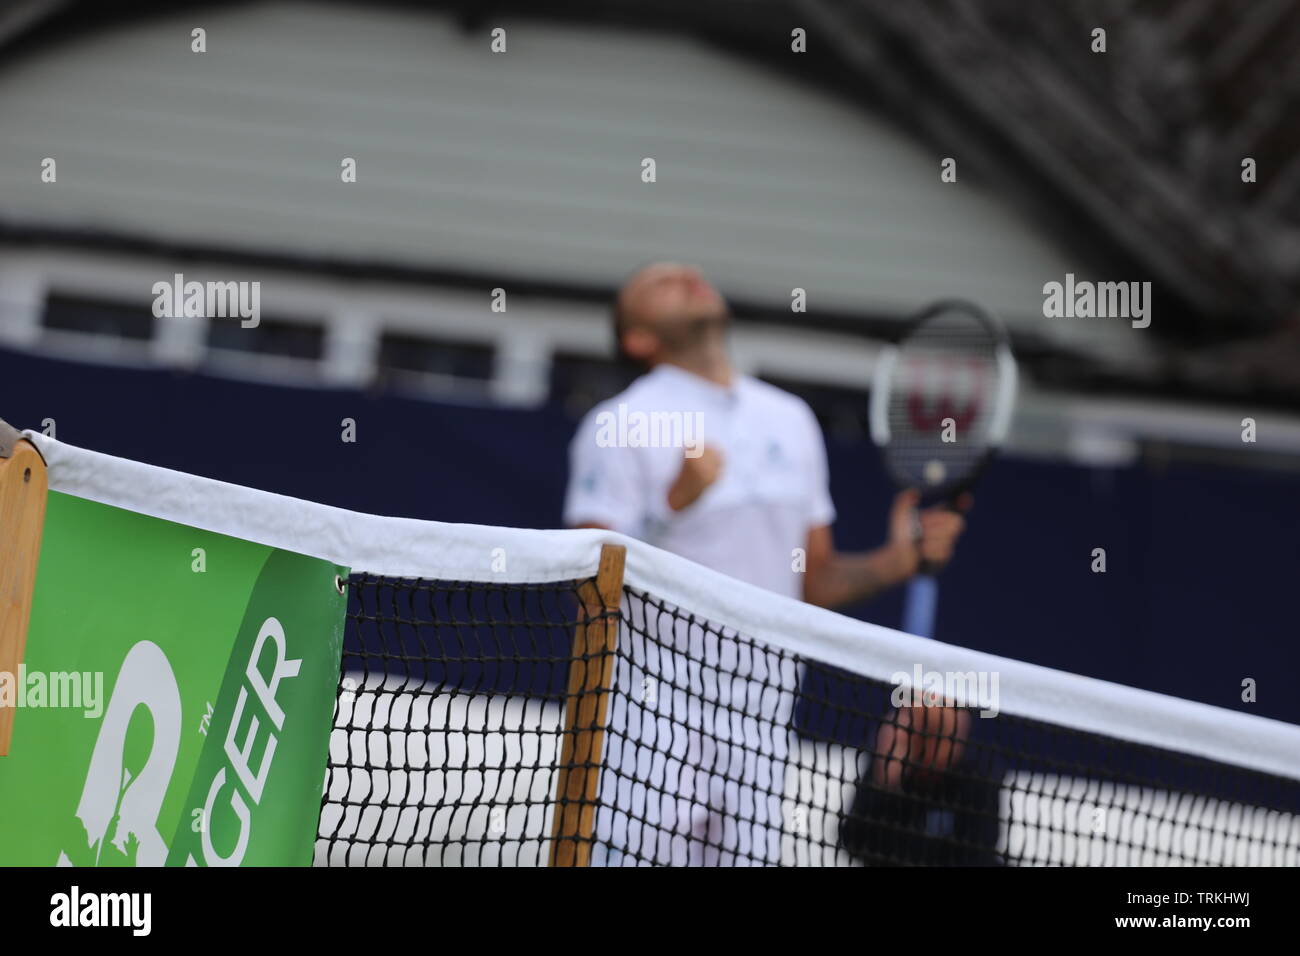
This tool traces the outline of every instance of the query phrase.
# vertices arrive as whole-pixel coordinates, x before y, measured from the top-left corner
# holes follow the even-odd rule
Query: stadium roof
[[[1189,343],[1278,326],[1294,309],[1300,250],[1300,134],[1294,126],[1297,8],[1294,4],[1121,0],[1103,9],[1074,0],[1033,9],[1005,0],[972,3],[766,2],[447,5],[455,20],[400,4],[367,7],[287,2],[194,5],[130,18],[77,3],[15,2],[0,10],[0,40],[33,55],[8,57],[1,72],[0,225],[15,236],[252,253],[348,270],[364,265],[479,284],[510,280],[600,297],[639,260],[666,255],[700,261],[736,300],[780,314],[794,285],[809,289],[811,321],[890,318],[936,296],[960,292],[994,306],[1048,349],[1135,356],[1148,345],[1122,328],[1043,322],[1041,282],[1068,272],[1155,281],[1176,320],[1156,330]],[[36,184],[28,170],[58,147],[60,189]],[[511,28],[510,56],[489,54],[485,29],[498,21]],[[338,188],[337,159],[359,153],[361,176],[355,188]],[[937,160],[956,153],[961,171],[957,187],[938,185]],[[188,32],[200,19],[212,38],[205,58],[189,53]],[[815,57],[788,53],[792,26],[806,27]],[[638,181],[640,159],[650,154],[660,166],[654,187]],[[1109,29],[1107,54],[1088,49],[1095,25]],[[1257,160],[1259,183],[1241,184],[1241,157]],[[610,30],[619,23],[663,28],[657,33]],[[518,14],[582,21],[556,27]]]

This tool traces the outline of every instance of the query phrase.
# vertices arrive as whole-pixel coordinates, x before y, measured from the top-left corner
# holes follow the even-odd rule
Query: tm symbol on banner
[[[207,736],[209,725],[214,712],[213,705],[209,701],[206,706],[208,711],[201,717],[199,731],[202,735]]]

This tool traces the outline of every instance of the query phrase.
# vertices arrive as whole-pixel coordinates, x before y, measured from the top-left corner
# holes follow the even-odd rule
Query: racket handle
[[[905,598],[903,614],[903,630],[910,634],[928,638],[933,638],[938,594],[938,578],[928,574],[918,574],[909,581]]]

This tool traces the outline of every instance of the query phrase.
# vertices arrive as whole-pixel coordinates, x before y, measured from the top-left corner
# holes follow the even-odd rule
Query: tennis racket
[[[931,306],[908,324],[896,343],[883,349],[876,367],[870,403],[870,431],[893,481],[900,489],[915,489],[922,495],[921,508],[941,503],[953,507],[959,495],[973,486],[1007,435],[1016,398],[1017,368],[1006,333],[996,318],[978,305],[959,300],[946,300]],[[933,637],[938,591],[935,569],[924,566],[909,583],[904,609],[903,629],[911,634]]]

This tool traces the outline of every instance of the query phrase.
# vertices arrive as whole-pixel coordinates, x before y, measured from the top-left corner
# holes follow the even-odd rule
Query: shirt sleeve
[[[648,493],[635,448],[610,446],[602,447],[597,441],[597,410],[593,410],[581,423],[570,445],[569,454],[570,472],[564,507],[564,523],[570,527],[586,524],[598,524],[627,535],[638,537],[642,534],[648,501]]]
[[[836,514],[829,487],[829,473],[824,436],[813,412],[805,405],[806,418],[811,454],[808,523],[810,529],[833,524]]]

